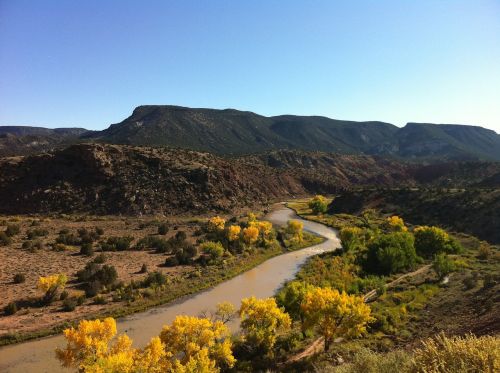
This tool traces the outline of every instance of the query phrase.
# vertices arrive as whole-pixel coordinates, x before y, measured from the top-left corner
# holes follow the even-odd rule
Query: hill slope
[[[108,129],[86,135],[84,137],[107,143],[142,145],[165,145],[224,154],[246,154],[279,149],[315,150],[348,154],[365,154],[391,156],[409,159],[431,158],[500,160],[500,136],[494,132],[480,127],[460,125],[441,125],[409,123],[402,129],[391,124],[382,122],[358,122],[338,120],[316,116],[299,116],[287,115],[267,117],[250,112],[233,110],[197,109],[174,106],[147,105],[136,108],[130,117],[119,123],[111,125]]]

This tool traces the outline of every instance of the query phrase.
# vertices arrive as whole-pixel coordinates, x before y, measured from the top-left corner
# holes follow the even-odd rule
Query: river
[[[258,298],[264,298],[272,296],[286,280],[292,279],[299,268],[308,257],[341,247],[336,231],[321,224],[301,219],[291,209],[281,206],[266,215],[265,219],[276,225],[284,225],[289,219],[296,219],[303,222],[305,230],[318,234],[326,238],[323,243],[304,249],[288,253],[272,258],[250,270],[212,288],[194,295],[182,298],[172,303],[154,308],[119,319],[117,324],[119,333],[126,332],[133,340],[135,346],[143,346],[149,341],[151,337],[159,334],[163,325],[171,322],[178,314],[184,314],[197,316],[203,311],[213,310],[217,304],[223,301],[228,301],[239,307],[241,299],[252,295]],[[0,348],[0,372],[21,372],[25,373],[40,372],[54,373],[59,372],[69,372],[60,366],[55,357],[54,351],[58,345],[62,347],[66,344],[62,335],[58,335]],[[238,322],[233,322],[229,327],[235,332],[238,328]]]

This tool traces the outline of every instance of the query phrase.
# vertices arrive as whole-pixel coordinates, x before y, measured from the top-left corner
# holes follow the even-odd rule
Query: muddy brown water
[[[277,225],[284,225],[288,220],[293,219],[301,220],[304,225],[304,229],[323,236],[327,239],[322,243],[308,248],[288,253],[272,258],[250,270],[212,288],[189,297],[185,297],[171,303],[157,307],[119,319],[117,323],[119,333],[126,332],[133,340],[136,347],[144,346],[152,336],[158,335],[163,325],[171,322],[177,315],[184,314],[198,316],[201,312],[213,310],[217,304],[223,301],[228,301],[238,306],[242,298],[253,296],[260,298],[272,296],[282,285],[286,281],[292,278],[308,257],[341,247],[336,231],[321,224],[301,219],[290,209],[281,206],[268,214],[265,219]],[[38,372],[52,373],[70,371],[60,367],[54,352],[57,346],[62,347],[66,344],[62,335],[58,335],[0,348],[0,372],[21,372],[25,373]],[[236,332],[239,326],[237,320],[230,325],[231,330]]]

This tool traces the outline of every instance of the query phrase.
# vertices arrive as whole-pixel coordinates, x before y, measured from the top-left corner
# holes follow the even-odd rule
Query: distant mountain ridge
[[[144,105],[136,108],[128,118],[101,131],[85,131],[64,137],[66,142],[94,142],[148,146],[165,146],[211,152],[221,155],[236,155],[251,154],[281,149],[330,152],[335,153],[377,155],[411,160],[434,159],[461,160],[487,160],[500,161],[500,135],[491,130],[476,126],[443,124],[409,123],[404,127],[400,128],[388,123],[376,121],[360,122],[330,119],[326,117],[285,115],[266,117],[252,112],[229,109],[222,110],[163,105]],[[0,150],[3,145],[0,138]]]

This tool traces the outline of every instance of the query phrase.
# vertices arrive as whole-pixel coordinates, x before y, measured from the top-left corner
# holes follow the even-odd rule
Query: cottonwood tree
[[[317,215],[325,213],[327,211],[328,205],[327,199],[323,196],[321,195],[317,195],[311,199],[308,204],[309,208],[311,208],[312,212]]]
[[[43,277],[39,277],[38,283],[37,285],[39,290],[41,290],[44,294],[41,300],[45,303],[51,303],[59,290],[63,290],[67,282],[67,276],[64,274],[56,274]]]
[[[252,345],[261,348],[268,353],[270,353],[277,339],[279,333],[289,329],[291,325],[291,320],[289,315],[282,309],[278,306],[274,298],[258,299],[253,297],[243,299],[239,310],[239,314],[241,319],[241,326],[245,339]]]
[[[306,327],[315,327],[320,335],[324,336],[325,346],[324,348],[326,352],[335,338],[339,337],[348,338],[361,336],[366,330],[366,325],[375,319],[370,314],[371,312],[370,307],[364,303],[363,298],[357,296],[349,295],[343,291],[341,292],[335,289],[316,287],[307,293],[301,306],[305,316],[305,321]]]

